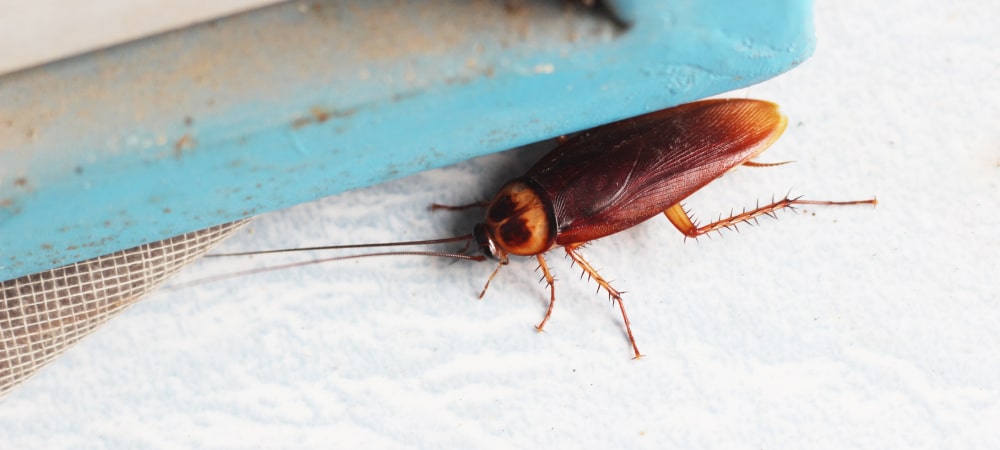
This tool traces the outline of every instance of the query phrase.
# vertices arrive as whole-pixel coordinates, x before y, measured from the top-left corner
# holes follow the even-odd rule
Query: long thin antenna
[[[419,256],[442,257],[475,261],[485,261],[486,257],[482,255],[470,255],[454,253],[427,251],[396,251],[390,252],[369,253],[336,257],[322,258],[283,264],[217,275],[194,280],[170,286],[173,289],[185,288],[228,279],[263,273],[328,262],[360,258],[380,256]],[[212,255],[215,256],[230,256],[226,255]]]
[[[399,246],[420,245],[426,245],[452,242],[467,241],[472,239],[472,234],[467,234],[460,236],[446,238],[426,240],[393,242],[366,244],[355,244],[324,246],[263,250],[228,253],[217,253],[203,255],[206,257],[217,257],[240,256],[306,251],[329,250]],[[390,253],[376,253],[352,256],[353,257],[410,254],[421,254],[425,256],[433,256],[458,255],[438,252],[392,252]],[[347,259],[352,257],[338,257],[340,258],[326,259],[318,262],[324,262],[339,259]]]

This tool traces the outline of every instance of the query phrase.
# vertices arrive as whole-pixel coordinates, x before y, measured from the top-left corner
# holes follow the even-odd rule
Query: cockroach
[[[480,294],[481,299],[496,275],[512,255],[536,258],[549,292],[549,305],[537,329],[541,331],[551,316],[556,298],[554,278],[543,255],[558,247],[618,305],[635,359],[641,357],[621,295],[579,252],[583,245],[627,229],[662,213],[684,236],[693,238],[742,223],[798,205],[828,205],[877,204],[876,199],[848,201],[818,201],[787,197],[701,226],[695,223],[681,202],[716,178],[741,165],[770,166],[752,160],[778,139],[787,126],[787,119],[773,102],[747,99],[713,99],[690,103],[601,126],[565,139],[526,172],[503,185],[492,201],[459,206],[432,205],[432,209],[486,208],[484,221],[474,226],[471,234],[441,239],[389,243],[331,246],[232,253],[225,256],[297,251],[466,242],[466,249],[474,243],[479,253],[455,252],[396,251],[320,259],[259,269],[254,272],[349,258],[386,255],[415,255],[448,257],[478,261],[492,260],[498,262]]]

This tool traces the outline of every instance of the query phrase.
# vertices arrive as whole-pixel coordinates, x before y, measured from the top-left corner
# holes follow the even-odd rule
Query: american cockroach
[[[225,256],[308,250],[336,249],[464,242],[477,245],[479,254],[412,251],[398,251],[329,258],[265,268],[254,272],[342,259],[381,255],[409,255],[440,256],[481,261],[489,259],[499,262],[482,289],[481,298],[502,266],[508,264],[510,255],[535,257],[550,293],[549,306],[537,328],[540,332],[552,314],[555,298],[554,278],[543,255],[559,246],[618,305],[635,358],[641,357],[620,294],[578,251],[584,244],[622,231],[662,213],[685,237],[694,237],[737,225],[799,204],[824,205],[877,204],[875,199],[851,201],[817,201],[786,197],[702,226],[695,223],[680,202],[738,165],[769,166],[751,160],[778,139],[788,122],[775,103],[746,99],[719,99],[694,102],[597,127],[563,140],[524,174],[505,183],[492,201],[460,206],[433,205],[433,209],[461,209],[479,206],[486,207],[485,221],[474,226],[472,234],[442,239],[375,244],[347,245],[232,253]]]

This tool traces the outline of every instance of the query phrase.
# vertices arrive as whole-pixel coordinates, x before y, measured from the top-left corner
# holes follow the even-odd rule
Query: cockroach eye
[[[480,223],[475,225],[473,229],[473,237],[478,247],[481,254],[488,258],[496,261],[500,261],[497,245],[490,236],[485,225]]]

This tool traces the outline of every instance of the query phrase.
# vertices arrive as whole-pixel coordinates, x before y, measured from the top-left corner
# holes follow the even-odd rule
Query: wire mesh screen
[[[244,220],[220,225],[158,241],[61,267],[2,282],[0,286],[0,397],[6,395],[12,388],[32,375],[68,348],[129,307],[185,265],[193,261],[249,220]]]

